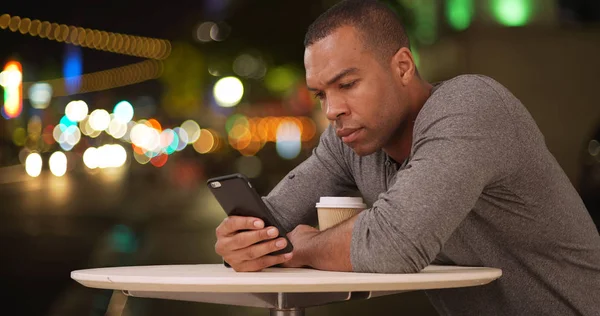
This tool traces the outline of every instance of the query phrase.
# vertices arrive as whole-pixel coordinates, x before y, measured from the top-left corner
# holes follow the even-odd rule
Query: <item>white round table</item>
[[[418,273],[408,274],[380,274],[370,273],[336,272],[299,268],[269,268],[259,272],[237,272],[220,264],[199,264],[197,265],[173,265],[133,266],[77,270],[71,272],[71,278],[87,287],[104,289],[121,290],[128,296],[167,299],[270,308],[272,315],[304,315],[304,308],[345,300],[366,299],[378,296],[416,290],[454,288],[484,285],[493,281],[502,275],[501,269],[480,267],[443,266],[431,265]]]

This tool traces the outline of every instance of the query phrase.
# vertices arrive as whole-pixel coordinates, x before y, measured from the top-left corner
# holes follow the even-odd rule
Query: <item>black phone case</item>
[[[284,237],[287,242],[287,246],[280,250],[270,253],[274,255],[286,253],[293,251],[293,246],[286,236],[288,232],[284,230],[277,220],[273,216],[267,206],[265,205],[260,196],[252,186],[248,178],[240,173],[227,175],[213,178],[207,180],[208,187],[227,215],[250,216],[259,218],[264,221],[265,227],[272,226],[278,228],[279,233],[279,237]],[[217,183],[220,185],[212,185]]]

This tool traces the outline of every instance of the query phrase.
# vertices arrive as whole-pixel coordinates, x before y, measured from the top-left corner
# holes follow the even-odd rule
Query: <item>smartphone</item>
[[[293,251],[293,245],[287,237],[287,233],[272,214],[246,176],[240,173],[227,175],[213,178],[207,180],[208,187],[227,215],[248,216],[259,218],[264,221],[264,227],[273,226],[277,228],[279,232],[279,237],[285,238],[287,242],[286,248],[270,253],[274,255],[286,253]]]

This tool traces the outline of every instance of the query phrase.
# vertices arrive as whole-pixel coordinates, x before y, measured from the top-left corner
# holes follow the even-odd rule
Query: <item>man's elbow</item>
[[[428,255],[418,249],[413,245],[397,248],[391,245],[378,250],[371,248],[362,254],[358,253],[352,256],[352,263],[354,272],[373,273],[404,274],[419,272],[429,265],[432,260]]]

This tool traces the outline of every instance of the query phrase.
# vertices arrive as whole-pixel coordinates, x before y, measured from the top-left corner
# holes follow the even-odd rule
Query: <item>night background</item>
[[[214,253],[214,230],[225,215],[204,184],[208,178],[236,172],[245,173],[260,193],[266,195],[286,173],[308,157],[328,123],[304,83],[303,38],[308,25],[336,0],[287,1],[277,0],[201,0],[190,2],[163,2],[129,1],[93,3],[79,2],[4,1],[0,6],[0,88],[5,98],[0,98],[0,282],[6,293],[2,298],[2,315],[266,315],[263,309],[150,299],[129,298],[125,307],[108,306],[113,292],[87,288],[70,279],[71,270],[126,265],[221,263],[221,258]],[[596,223],[600,227],[600,111],[600,1],[591,0],[387,0],[388,4],[404,18],[421,76],[433,83],[466,73],[486,74],[508,87],[527,107],[545,136],[546,143],[580,193]],[[377,314],[437,315],[422,291],[308,309],[306,315],[347,315]]]

